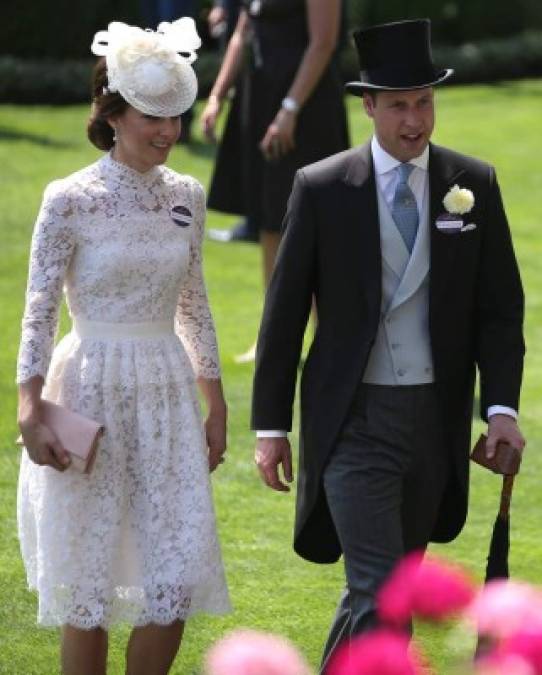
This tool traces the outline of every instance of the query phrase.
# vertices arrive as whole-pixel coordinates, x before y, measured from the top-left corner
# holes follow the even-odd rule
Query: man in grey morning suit
[[[450,541],[459,534],[467,514],[468,458],[476,366],[480,377],[481,416],[488,422],[488,454],[500,439],[520,448],[525,444],[516,422],[523,365],[523,291],[495,172],[492,166],[428,142],[434,126],[433,86],[447,79],[453,71],[436,72],[431,56],[428,20],[415,20],[359,30],[354,36],[361,64],[361,81],[346,85],[350,92],[363,97],[363,107],[375,126],[370,142],[298,171],[285,220],[284,235],[265,306],[259,337],[253,399],[252,427],[257,430],[256,463],[266,484],[277,490],[289,490],[277,472],[281,463],[286,481],[292,481],[291,453],[286,431],[290,430],[296,377],[305,327],[313,296],[317,304],[318,324],[301,379],[301,426],[294,550],[310,561],[332,563],[343,553],[347,583],[324,651],[324,664],[338,642],[375,625],[375,593],[402,554],[433,541]]]

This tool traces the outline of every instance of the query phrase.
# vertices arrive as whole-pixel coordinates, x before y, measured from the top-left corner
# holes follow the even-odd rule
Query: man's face
[[[406,162],[418,156],[423,152],[429,141],[434,127],[434,114],[433,91],[431,87],[423,89],[393,92],[387,91],[380,91],[375,95],[364,95],[363,102],[366,113],[373,120],[376,136],[382,148],[399,161]]]

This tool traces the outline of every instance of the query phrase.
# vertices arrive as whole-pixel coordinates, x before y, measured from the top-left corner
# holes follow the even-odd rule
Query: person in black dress
[[[238,77],[242,78],[242,94],[237,104],[241,107],[239,127],[225,134],[219,153],[208,201],[210,207],[221,211],[244,214],[258,223],[263,252],[264,276],[266,288],[273,267],[280,238],[280,231],[295,173],[301,167],[347,148],[349,142],[341,79],[336,58],[341,26],[341,0],[244,0],[236,28],[229,42],[221,68],[202,114],[202,126],[207,137],[213,140],[216,122],[224,99]],[[222,169],[222,163],[227,164],[227,170]],[[246,45],[249,51],[244,59]]]

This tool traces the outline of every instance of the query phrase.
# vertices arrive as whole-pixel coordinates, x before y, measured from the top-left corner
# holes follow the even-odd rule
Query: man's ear
[[[371,118],[374,116],[374,101],[373,97],[369,94],[365,93],[362,98],[363,107],[367,115]]]

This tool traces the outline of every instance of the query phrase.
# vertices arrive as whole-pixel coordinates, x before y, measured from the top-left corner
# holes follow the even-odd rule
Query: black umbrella
[[[509,514],[511,498],[514,481],[514,475],[503,475],[501,497],[499,510],[494,524],[493,531],[488,554],[485,579],[486,583],[491,580],[499,578],[509,578],[509,570],[508,559],[510,544],[510,521]]]
[[[519,471],[521,460],[521,452],[506,443],[498,443],[494,458],[488,459],[485,453],[486,436],[481,436],[471,455],[471,459],[503,477],[499,510],[494,525],[488,555],[486,568],[485,583],[498,578],[508,579],[509,575],[509,567],[508,560],[510,545],[510,505],[515,476]],[[489,651],[493,645],[485,636],[481,635],[478,639],[475,655],[475,659]]]
[[[494,526],[488,555],[485,580],[487,582],[493,579],[509,577],[508,557],[510,544],[510,526],[509,515],[511,498],[515,475],[519,472],[521,460],[521,452],[507,443],[498,443],[493,457],[488,458],[486,454],[486,435],[481,435],[471,454],[471,459],[482,466],[503,477],[501,496],[499,510]]]

